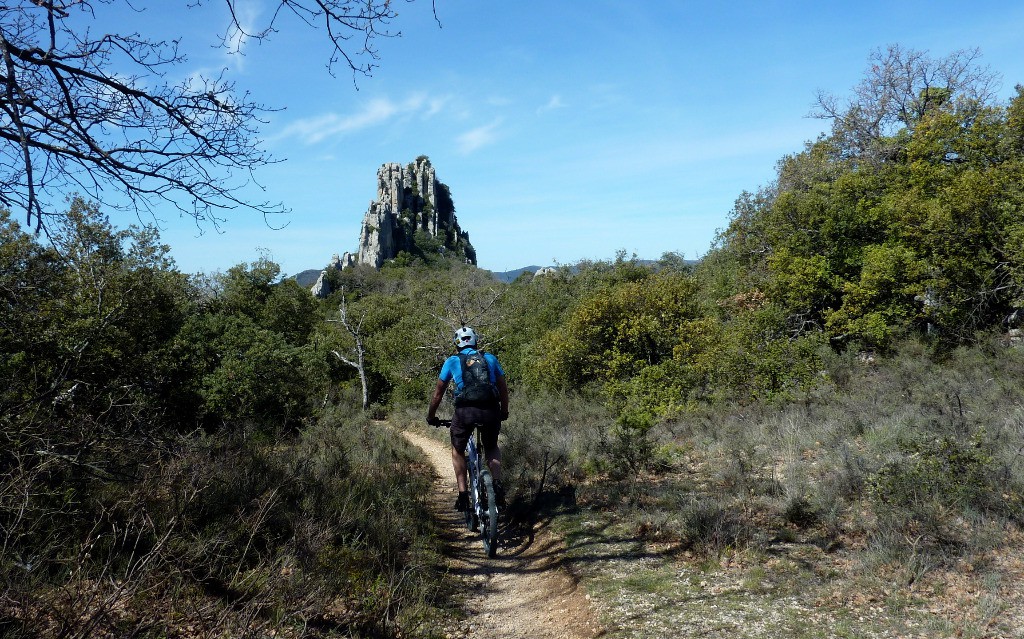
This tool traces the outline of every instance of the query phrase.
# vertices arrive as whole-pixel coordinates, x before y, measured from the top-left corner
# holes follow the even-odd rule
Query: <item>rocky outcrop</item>
[[[321,273],[311,290],[317,297],[327,297],[331,292],[329,273],[333,270],[339,270],[360,264],[379,269],[384,263],[405,253],[414,258],[428,259],[438,253],[476,265],[476,254],[469,240],[469,235],[459,227],[449,187],[437,180],[435,170],[426,156],[420,156],[414,162],[404,166],[398,163],[386,163],[377,170],[377,198],[370,203],[362,223],[357,252],[333,256],[330,264]]]
[[[343,260],[337,254],[333,254],[331,262],[326,269],[322,270],[314,285],[312,286],[311,291],[313,295],[319,298],[325,298],[329,296],[332,290],[329,278],[329,274],[331,270],[341,270],[344,265]]]
[[[312,294],[316,297],[321,298],[325,298],[330,294],[331,290],[330,284],[328,278],[328,270],[323,270],[314,284],[311,289]]]
[[[421,156],[414,162],[404,166],[398,163],[383,164],[377,171],[377,199],[370,203],[361,228],[358,252],[354,255],[346,254],[342,259],[343,265],[363,264],[378,268],[403,252],[420,256],[429,251],[436,251],[455,256],[476,265],[476,256],[468,235],[459,227],[455,214],[455,208],[448,187],[437,180],[435,170],[427,157]]]

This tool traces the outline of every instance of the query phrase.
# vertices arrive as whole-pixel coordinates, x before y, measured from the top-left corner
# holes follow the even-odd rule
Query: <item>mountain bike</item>
[[[481,533],[484,548],[488,557],[492,558],[496,556],[498,544],[498,521],[499,511],[496,498],[493,476],[486,462],[478,428],[474,428],[473,436],[469,438],[466,451],[469,495],[470,500],[469,509],[464,513],[466,526],[471,531]],[[451,427],[451,420],[441,420],[440,426]]]

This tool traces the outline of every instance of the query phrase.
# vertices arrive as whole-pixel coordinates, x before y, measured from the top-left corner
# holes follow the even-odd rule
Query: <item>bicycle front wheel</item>
[[[485,470],[481,473],[482,485],[482,496],[485,502],[481,504],[480,525],[484,548],[487,556],[492,558],[496,556],[498,541],[498,513],[493,478],[489,470]]]

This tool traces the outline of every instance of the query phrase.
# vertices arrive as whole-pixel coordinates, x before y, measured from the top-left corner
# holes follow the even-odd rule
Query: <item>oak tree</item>
[[[871,52],[865,76],[846,99],[824,92],[819,92],[812,115],[832,122],[834,140],[845,155],[875,161],[886,159],[900,146],[889,138],[900,132],[911,133],[926,114],[942,109],[969,112],[981,108],[993,100],[998,86],[998,75],[980,64],[981,52],[976,49],[955,51],[942,58],[933,58],[926,52],[891,45]]]

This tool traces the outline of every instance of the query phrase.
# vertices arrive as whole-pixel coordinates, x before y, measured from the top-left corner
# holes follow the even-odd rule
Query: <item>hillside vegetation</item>
[[[671,253],[650,264],[620,253],[614,260],[571,264],[545,276],[498,283],[489,273],[446,258],[425,240],[380,271],[359,267],[332,274],[332,297],[318,301],[265,258],[205,278],[181,275],[151,229],[115,229],[96,205],[77,199],[45,243],[0,215],[0,374],[8,382],[0,391],[0,634],[15,636],[433,636],[456,608],[424,500],[425,470],[388,424],[419,421],[456,324],[469,322],[504,364],[513,388],[512,417],[504,433],[512,516],[521,525],[552,517],[567,539],[568,555],[621,635],[658,635],[656,624],[704,623],[670,616],[699,609],[698,594],[726,593],[738,608],[708,636],[767,626],[763,636],[817,636],[810,608],[840,636],[891,636],[908,632],[989,637],[1010,632],[1024,608],[1010,593],[1022,568],[1008,559],[1019,543],[1024,482],[1024,349],[1012,347],[1024,293],[1024,87],[1005,105],[991,99],[991,78],[968,52],[937,59],[895,47],[878,53],[850,101],[821,96],[820,115],[832,121],[831,132],[779,162],[777,180],[740,198],[714,246],[696,266]],[[634,606],[654,592],[664,598],[660,609],[638,614]],[[756,614],[767,605],[791,612],[776,618]],[[362,372],[369,410],[361,411]]]

